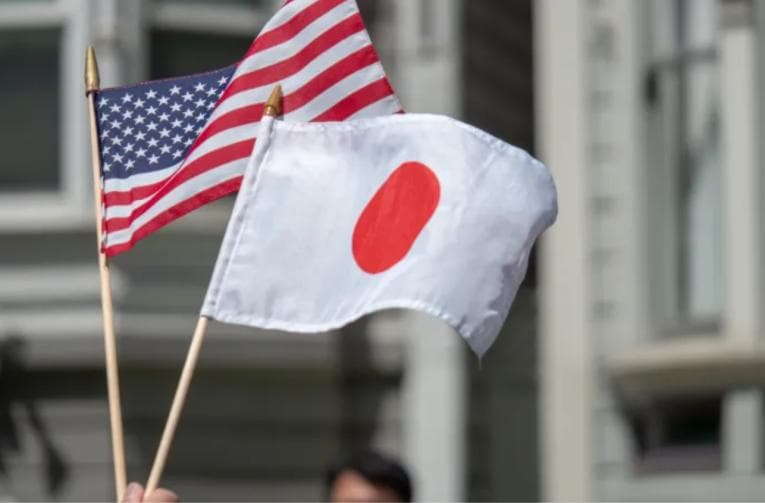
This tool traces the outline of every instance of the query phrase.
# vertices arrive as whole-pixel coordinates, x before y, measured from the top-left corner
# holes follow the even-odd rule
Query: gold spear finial
[[[100,87],[100,81],[95,52],[93,47],[89,46],[86,53],[85,78],[86,95],[98,90]]]
[[[276,117],[282,114],[282,109],[282,89],[280,84],[277,84],[274,88],[265,105],[263,114],[266,116]]]

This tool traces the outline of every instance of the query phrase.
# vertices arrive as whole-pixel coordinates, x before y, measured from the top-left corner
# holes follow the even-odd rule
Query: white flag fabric
[[[498,335],[526,271],[530,250],[538,236],[555,221],[557,210],[556,190],[547,168],[529,154],[471,126],[443,116],[410,114],[332,123],[291,123],[264,119],[258,143],[249,164],[223,242],[201,314],[222,322],[299,332],[317,332],[336,328],[374,311],[390,308],[409,308],[431,314],[452,326],[481,357]]]

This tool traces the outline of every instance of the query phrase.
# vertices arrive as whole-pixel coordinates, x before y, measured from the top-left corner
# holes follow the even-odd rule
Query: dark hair
[[[412,502],[412,487],[409,475],[404,467],[397,461],[379,453],[368,450],[364,450],[355,453],[330,468],[327,472],[325,480],[328,495],[331,491],[333,484],[342,472],[347,471],[355,472],[371,483],[384,486],[393,490],[403,502]]]

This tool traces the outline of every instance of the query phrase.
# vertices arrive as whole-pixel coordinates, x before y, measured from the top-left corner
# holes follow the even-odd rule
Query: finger
[[[143,500],[144,490],[140,483],[132,482],[127,486],[123,500],[123,503],[141,503]]]
[[[166,489],[158,488],[150,494],[144,499],[145,502],[156,503],[178,503],[179,499],[177,495],[173,492]]]

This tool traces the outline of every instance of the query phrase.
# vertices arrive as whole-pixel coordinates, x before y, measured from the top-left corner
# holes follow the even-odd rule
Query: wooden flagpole
[[[102,203],[101,168],[96,118],[95,95],[99,88],[100,82],[94,48],[89,46],[86,56],[85,84],[88,100],[92,166],[96,220],[97,239],[104,338],[105,359],[114,471],[116,496],[119,503],[122,499],[127,481],[118,370],[113,314],[110,273],[106,256],[102,249],[103,237],[103,216]]]
[[[199,316],[197,323],[167,420],[145,489],[145,495],[149,495],[158,487],[181,414],[206,332],[208,322],[208,318],[204,316]],[[281,100],[282,96],[281,85],[276,85],[265,105],[263,115],[275,117],[281,114]]]

